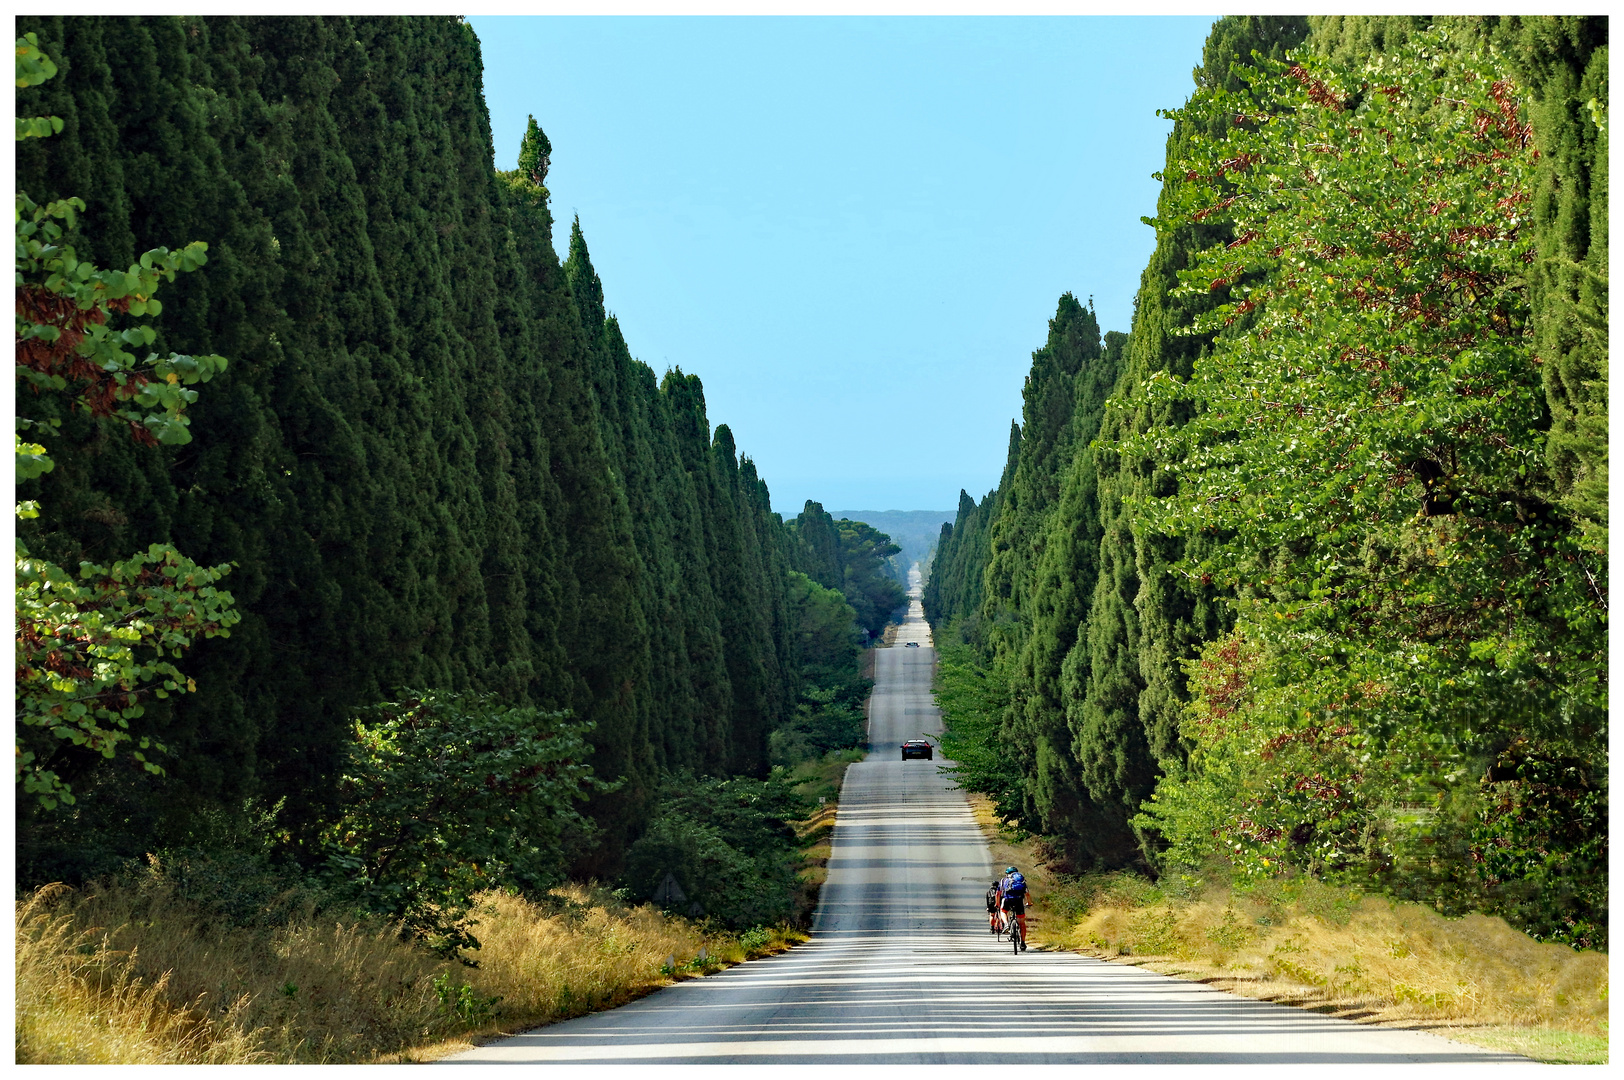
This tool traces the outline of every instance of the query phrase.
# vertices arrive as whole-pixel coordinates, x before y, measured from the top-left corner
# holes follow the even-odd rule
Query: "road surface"
[[[962,795],[938,772],[939,761],[900,760],[900,742],[941,728],[929,691],[934,652],[920,606],[916,578],[909,614],[894,647],[877,650],[869,759],[848,769],[838,812],[828,876],[810,942],[788,952],[666,988],[627,1006],[539,1029],[445,1059],[457,1063],[1080,1063],[1411,1063],[1524,1061],[1420,1032],[1365,1027],[1070,953],[1029,951],[1017,957],[986,930],[983,895],[995,869]]]

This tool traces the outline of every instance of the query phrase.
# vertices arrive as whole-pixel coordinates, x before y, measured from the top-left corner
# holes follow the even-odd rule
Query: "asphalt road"
[[[963,796],[937,771],[940,761],[900,760],[900,742],[941,728],[929,691],[934,651],[916,598],[895,647],[878,650],[869,759],[849,768],[840,804],[827,880],[810,942],[791,951],[670,987],[622,1008],[552,1025],[445,1059],[462,1064],[527,1062],[831,1064],[850,1063],[1118,1063],[1393,1064],[1522,1062],[1518,1059],[1423,1033],[1365,1027],[1070,953],[1029,951],[1017,957],[987,932],[982,896],[994,870]]]

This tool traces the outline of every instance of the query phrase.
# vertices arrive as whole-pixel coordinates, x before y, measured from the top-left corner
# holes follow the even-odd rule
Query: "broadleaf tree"
[[[196,691],[196,684],[165,657],[178,657],[199,637],[225,636],[239,619],[231,594],[215,587],[230,566],[201,567],[162,543],[108,566],[82,560],[76,574],[32,554],[20,537],[16,542],[17,782],[46,811],[76,801],[69,776],[86,761],[127,753],[147,774],[164,771],[154,758],[167,749],[139,728],[147,700]],[[178,251],[154,248],[126,270],[103,269],[79,258],[64,236],[87,206],[78,196],[37,204],[23,191],[16,192],[15,259],[17,378],[32,395],[59,395],[96,420],[119,419],[140,444],[184,444],[190,440],[185,409],[198,398],[190,386],[209,380],[227,366],[223,357],[131,352],[153,344],[154,329],[135,320],[160,314],[159,287],[206,263],[206,244],[197,241]],[[60,431],[60,418],[25,418],[18,409],[15,477],[32,480],[55,468],[44,440]],[[17,88],[35,87],[57,74],[55,66],[32,33],[16,39]],[[17,139],[51,136],[64,128],[58,117],[18,120]],[[27,499],[16,506],[19,519],[38,518],[39,503]]]
[[[1605,856],[1590,837],[1551,854],[1537,912],[1495,866],[1496,835],[1512,824],[1550,831],[1529,816],[1591,814],[1605,782],[1607,577],[1546,472],[1547,405],[1531,327],[1527,268],[1533,259],[1530,206],[1535,157],[1523,93],[1492,54],[1475,54],[1436,29],[1360,63],[1260,60],[1243,89],[1198,94],[1186,111],[1230,118],[1228,138],[1195,143],[1179,167],[1186,181],[1167,227],[1218,220],[1231,224],[1234,240],[1200,253],[1180,276],[1183,294],[1228,293],[1191,328],[1215,339],[1186,380],[1164,374],[1148,383],[1151,398],[1195,405],[1191,423],[1127,440],[1177,473],[1176,495],[1136,502],[1146,528],[1210,541],[1179,572],[1236,591],[1233,639],[1207,648],[1203,662],[1229,674],[1203,681],[1208,698],[1238,680],[1249,688],[1244,723],[1186,725],[1201,753],[1164,783],[1141,822],[1196,841],[1177,819],[1204,783],[1229,815],[1205,837],[1241,863],[1289,862],[1443,896],[1472,894],[1469,866],[1480,867],[1478,886],[1539,931],[1594,942],[1597,901],[1581,884]],[[1496,810],[1495,784],[1511,771],[1560,772],[1576,761],[1559,797]],[[1460,859],[1434,857],[1454,843]]]

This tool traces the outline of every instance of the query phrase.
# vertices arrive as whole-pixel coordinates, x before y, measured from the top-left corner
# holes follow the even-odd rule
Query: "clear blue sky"
[[[794,514],[808,497],[838,508],[952,509],[962,486],[978,499],[997,482],[1031,352],[1041,345],[1061,292],[1094,299],[1104,329],[1128,330],[1135,291],[1155,237],[1139,218],[1153,214],[1170,123],[1154,113],[1185,101],[1211,18],[641,18],[471,17],[482,44],[498,168],[513,168],[527,115],[533,112],[554,145],[549,182],[561,251],[577,212],[608,299],[634,354],[661,373],[673,365],[703,378],[711,422],[728,424],[771,488],[774,508]]]

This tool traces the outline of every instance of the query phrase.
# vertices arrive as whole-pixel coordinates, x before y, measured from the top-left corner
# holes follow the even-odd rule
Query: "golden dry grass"
[[[797,925],[809,925],[823,885],[827,878],[833,831],[845,772],[850,765],[865,758],[867,752],[860,749],[833,750],[819,758],[799,763],[791,771],[790,780],[799,795],[812,803],[821,796],[826,802],[815,806],[808,817],[793,824],[803,852],[796,870],[797,881],[794,903],[794,920]]]
[[[1494,916],[1447,918],[1420,904],[1394,902],[1306,879],[1269,882],[1244,890],[1213,881],[1160,888],[1128,873],[1066,882],[1047,872],[1035,856],[1036,843],[999,823],[986,800],[972,796],[972,807],[998,862],[1019,864],[1033,883],[1032,941],[1044,947],[1069,949],[1190,979],[1238,994],[1290,1004],[1369,1023],[1445,1029],[1450,1036],[1551,1061],[1598,1062],[1607,1060],[1608,974],[1606,954],[1535,941]]]
[[[1198,970],[1205,977],[1227,975],[1235,990],[1260,996],[1289,996],[1302,1002],[1374,1010],[1391,1019],[1457,1020],[1483,1024],[1550,1027],[1595,1035],[1604,1033],[1607,1016],[1607,956],[1534,941],[1497,918],[1478,914],[1450,920],[1421,905],[1353,895],[1308,881],[1287,897],[1242,893],[1218,886],[1193,899],[1164,898],[1142,905],[1118,899],[1093,906],[1076,924],[1052,937],[1056,945],[1113,956],[1153,957]]]
[[[250,929],[218,925],[153,881],[141,886],[70,889],[55,885],[20,899],[16,907],[16,1060],[21,1063],[206,1063],[419,1060],[442,1055],[483,1036],[530,1027],[622,1003],[672,981],[787,947],[801,936],[787,931],[738,936],[705,931],[686,920],[667,917],[650,907],[626,908],[600,889],[572,885],[557,891],[551,910],[500,892],[480,897],[478,969],[446,962],[400,939],[392,927],[307,916],[282,927]]]

